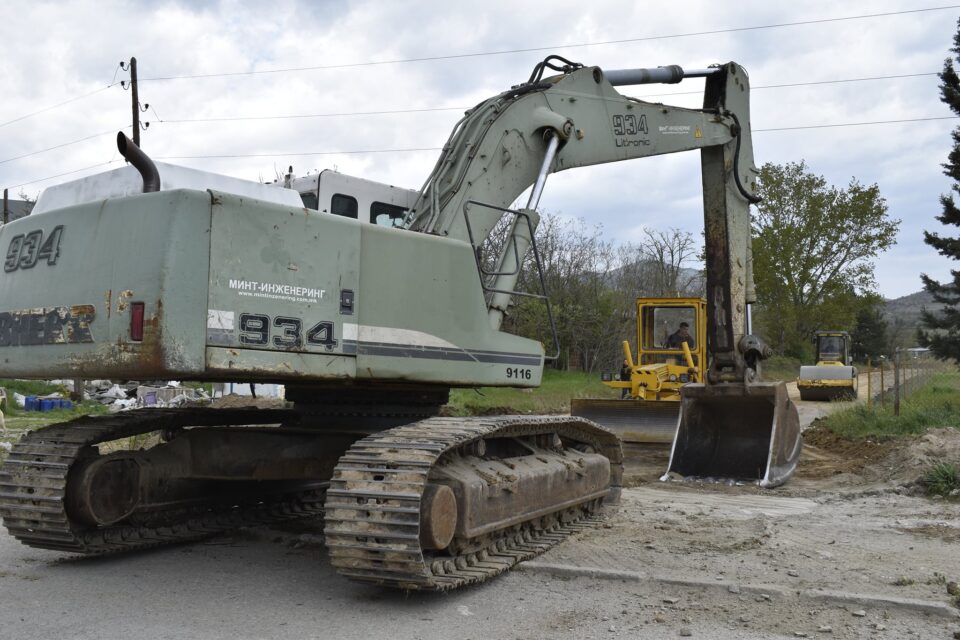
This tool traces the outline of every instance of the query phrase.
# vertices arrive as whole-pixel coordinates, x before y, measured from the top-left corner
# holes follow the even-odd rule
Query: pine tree
[[[856,327],[852,333],[852,354],[855,360],[865,362],[868,357],[875,358],[889,352],[888,333],[888,326],[878,302],[877,303],[860,308],[857,313]]]
[[[941,312],[922,311],[922,325],[926,328],[918,331],[918,338],[921,344],[930,348],[938,358],[960,361],[960,270],[951,270],[952,280],[941,283],[924,274],[920,274],[924,287],[933,297],[935,301],[944,305]],[[953,179],[954,183],[949,194],[942,194],[940,200],[944,212],[936,218],[945,225],[960,227],[960,210],[954,198],[954,193],[960,194],[960,126],[952,131],[953,147],[944,166],[944,174]],[[960,116],[960,80],[951,58],[946,58],[943,70],[939,75],[941,82],[941,99],[956,115]],[[960,261],[960,237],[950,237],[924,231],[925,242],[936,249],[941,254]],[[960,59],[960,21],[958,21],[958,30],[954,37],[953,54]]]

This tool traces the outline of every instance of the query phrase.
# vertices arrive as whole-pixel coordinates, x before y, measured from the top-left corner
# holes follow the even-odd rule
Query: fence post
[[[872,362],[870,357],[868,356],[866,365],[867,371],[867,405],[868,407],[872,406]]]
[[[880,400],[881,408],[885,408],[885,390],[884,371],[885,359],[881,356],[880,365]]]
[[[893,402],[894,416],[900,416],[900,396],[901,392],[900,375],[901,368],[900,365],[900,350],[896,349],[893,361],[894,385],[894,398]]]

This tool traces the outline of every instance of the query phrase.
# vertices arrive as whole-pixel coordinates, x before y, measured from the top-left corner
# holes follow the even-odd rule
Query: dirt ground
[[[26,548],[0,532],[0,637],[164,638],[371,637],[420,638],[700,638],[710,640],[785,638],[954,638],[960,635],[960,608],[949,583],[960,580],[960,501],[927,499],[917,481],[925,469],[940,460],[960,464],[960,430],[946,426],[919,437],[849,442],[809,424],[817,416],[843,405],[836,403],[799,403],[806,440],[796,476],[786,485],[769,491],[755,486],[658,481],[667,464],[668,447],[629,446],[626,487],[619,505],[608,507],[603,523],[575,535],[517,570],[482,585],[448,594],[400,594],[350,583],[335,575],[324,552],[321,520],[246,530],[200,543],[102,559],[73,559],[57,553]]]
[[[668,462],[669,446],[628,445],[624,498],[600,529],[582,534],[546,554],[534,571],[612,579],[653,581],[663,586],[664,598],[647,604],[646,616],[624,615],[623,622],[640,637],[673,637],[686,622],[709,620],[725,633],[741,633],[739,637],[924,638],[960,638],[960,598],[948,592],[948,583],[960,580],[960,501],[926,498],[919,480],[926,469],[940,461],[960,465],[960,429],[945,426],[920,436],[849,441],[809,423],[846,403],[807,403],[797,400],[804,432],[804,447],[796,475],[785,486],[769,491],[755,486],[658,481]]]

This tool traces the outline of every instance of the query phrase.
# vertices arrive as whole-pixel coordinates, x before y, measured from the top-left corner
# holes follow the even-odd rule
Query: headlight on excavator
[[[669,377],[669,381],[672,382],[676,382],[677,380],[677,375],[675,374],[671,374]]]
[[[679,381],[682,383],[686,383],[689,382],[690,378],[688,374],[681,374],[679,377]]]

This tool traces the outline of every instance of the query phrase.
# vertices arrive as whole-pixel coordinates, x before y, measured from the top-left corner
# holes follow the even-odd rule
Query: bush
[[[940,463],[930,468],[924,476],[923,481],[927,491],[928,495],[937,495],[945,497],[950,496],[952,492],[960,490],[960,471],[955,465],[947,463]]]

